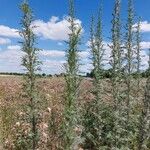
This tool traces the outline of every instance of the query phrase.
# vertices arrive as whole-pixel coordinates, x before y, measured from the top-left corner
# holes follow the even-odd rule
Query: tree
[[[33,18],[33,14],[31,9],[27,1],[24,1],[21,6],[21,10],[23,14],[23,16],[21,20],[21,26],[22,28],[20,32],[20,36],[22,37],[22,41],[20,42],[22,46],[22,51],[24,52],[24,56],[22,59],[22,66],[25,68],[26,72],[25,76],[24,77],[24,89],[26,93],[28,100],[29,100],[28,105],[27,111],[29,122],[31,125],[31,131],[30,135],[31,141],[31,146],[30,148],[34,150],[37,148],[38,134],[37,122],[38,118],[37,104],[38,102],[36,84],[36,73],[39,69],[40,62],[38,59],[38,55],[39,49],[35,48],[36,42],[36,37],[34,33],[33,32],[34,27],[32,25]]]
[[[69,16],[68,20],[70,33],[69,34],[69,40],[67,41],[68,47],[67,51],[66,52],[66,62],[67,60],[66,67],[66,73],[65,78],[66,84],[65,91],[66,89],[65,100],[64,116],[63,127],[63,133],[64,149],[69,150],[73,150],[79,144],[75,143],[77,142],[78,134],[77,136],[78,122],[77,103],[79,86],[80,82],[79,75],[79,60],[78,55],[79,49],[78,51],[78,46],[80,42],[81,29],[80,25],[76,23],[75,19],[74,8],[74,2],[73,0],[69,0]]]

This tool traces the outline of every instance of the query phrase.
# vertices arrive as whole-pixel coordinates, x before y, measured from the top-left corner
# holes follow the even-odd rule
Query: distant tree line
[[[113,74],[112,73],[113,70],[111,69],[101,69],[102,78],[104,79],[107,78],[111,78]],[[149,77],[149,69],[144,70],[146,71],[141,71],[139,75],[140,75],[141,78],[145,78]],[[90,73],[86,73],[86,74],[85,78],[86,77],[94,78],[95,74],[94,76],[94,71],[93,69]],[[137,76],[137,72],[133,72],[131,75],[134,77],[132,78],[136,78]],[[121,73],[124,74],[124,70],[122,69]]]
[[[104,79],[107,78],[111,78],[112,76],[112,71],[114,70],[110,69],[101,69],[102,78]],[[55,74],[54,75],[50,74],[43,73],[41,74],[36,74],[37,77],[65,77],[66,74],[65,73]],[[0,72],[0,75],[11,75],[20,76],[24,76],[25,74],[25,73],[9,72]],[[147,78],[149,75],[149,69],[144,70],[146,71],[141,71],[140,74],[139,74],[141,78]],[[87,73],[84,75],[80,75],[81,77],[85,77],[94,78],[94,70],[90,71],[92,72]],[[132,74],[133,78],[136,78],[137,74],[137,72],[133,72]],[[124,74],[124,70],[122,68],[122,74]]]
[[[57,74],[51,75],[53,74],[40,73],[42,74],[39,73],[34,74],[38,77],[62,77],[66,74],[63,73]],[[24,73],[10,72],[0,72],[0,75],[10,75],[19,76],[23,76],[26,74]]]

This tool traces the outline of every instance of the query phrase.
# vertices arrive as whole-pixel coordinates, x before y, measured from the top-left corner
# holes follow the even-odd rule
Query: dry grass
[[[63,97],[64,93],[64,89],[65,83],[63,78],[52,77],[50,78],[44,78],[38,79],[37,84],[39,90],[41,95],[40,113],[41,119],[39,123],[39,127],[42,134],[41,135],[42,139],[41,139],[39,144],[42,145],[41,150],[47,150],[47,147],[50,147],[55,150],[58,146],[60,141],[59,138],[58,131],[60,127],[62,118],[63,106],[64,101]],[[27,101],[24,96],[24,94],[22,90],[22,86],[23,82],[22,77],[14,76],[0,76],[0,109],[1,113],[0,124],[0,139],[1,145],[8,145],[6,149],[11,150],[13,146],[11,145],[13,141],[12,137],[14,137],[14,133],[16,133],[15,129],[17,128],[21,128],[23,124],[17,120],[23,113],[23,106],[25,106],[27,102]],[[82,105],[93,99],[93,96],[90,91],[92,90],[92,84],[91,79],[86,78],[81,82],[79,101]],[[110,102],[111,100],[111,89],[110,82],[107,78],[106,80],[103,80],[103,83],[104,87],[102,92],[103,94],[104,100]],[[141,100],[144,94],[143,90],[143,86],[145,85],[145,79],[143,79],[141,84],[141,88],[139,92],[140,98]],[[137,95],[137,93],[136,89],[133,89],[133,97]]]
[[[40,112],[41,118],[39,125],[42,135],[40,135],[44,138],[42,139],[43,145],[47,145],[44,143],[46,142],[51,144],[46,144],[50,147],[54,147],[55,150],[56,148],[59,143],[58,135],[57,130],[58,132],[61,122],[63,109],[63,105],[64,101],[63,102],[64,88],[64,79],[62,78],[51,77],[53,78],[46,78],[38,79],[37,84],[37,86],[40,92],[41,96]],[[13,128],[20,126],[21,122],[18,121],[18,117],[19,119],[23,113],[23,108],[27,103],[27,101],[24,96],[23,89],[22,91],[23,85],[23,81],[22,77],[16,76],[0,76],[0,96],[1,116],[0,121],[1,123],[0,127],[1,131],[0,139],[1,137],[1,145],[7,145],[7,149],[12,149],[11,143],[13,142],[12,136],[13,137],[15,132]],[[89,91],[91,89],[92,85],[90,81],[86,80],[85,79],[82,83],[80,93],[80,102],[84,99],[88,100],[92,99],[92,96]],[[51,125],[51,129],[46,128]],[[42,147],[42,149],[47,149],[44,147]],[[84,89],[86,90],[81,90]]]

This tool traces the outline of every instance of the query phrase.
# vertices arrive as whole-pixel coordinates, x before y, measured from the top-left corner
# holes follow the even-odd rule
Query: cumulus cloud
[[[89,50],[85,50],[87,51],[82,51],[78,53],[78,54],[81,59],[85,59],[89,57],[90,53]]]
[[[65,60],[60,61],[54,60],[46,60],[44,61],[43,62],[42,71],[48,73],[54,74],[58,74],[64,72],[65,72],[64,65],[66,63]]]
[[[0,73],[1,71],[6,72],[6,71],[11,72],[21,72],[23,71],[23,67],[21,67],[21,56],[22,58],[24,54],[20,49],[22,48],[18,45],[9,45],[4,51],[4,49],[0,51],[0,65]],[[65,57],[65,51],[57,50],[44,50],[39,52],[40,59],[42,60],[43,64],[41,67],[42,68],[42,72],[54,74],[58,74],[59,73],[64,72]],[[80,71],[83,72],[91,72],[89,71],[93,68],[91,60],[89,60],[91,54],[89,49],[79,52],[81,66],[80,67]],[[142,64],[143,65],[141,69],[143,69],[147,68],[148,64],[148,59],[149,59],[147,54],[146,51],[150,46],[150,42],[143,41],[142,43],[141,41],[141,46],[143,50],[141,52],[141,56],[142,56],[141,60]],[[109,67],[108,63],[110,59],[111,51],[108,45],[112,44],[108,42],[104,42],[105,55],[104,56],[104,64],[108,64],[106,66],[106,68],[110,68]]]
[[[148,65],[149,57],[146,53],[146,51],[142,50],[144,51],[141,51],[140,55],[142,56],[141,59],[141,66],[142,64],[141,69],[142,70],[144,70],[148,68]]]
[[[146,21],[142,21],[144,22],[141,22],[141,31],[144,32],[150,32],[150,22]]]
[[[11,61],[13,61],[11,62],[16,61],[16,59],[19,60],[17,59],[21,60],[19,59],[23,54],[22,50],[21,52],[20,50],[20,46],[16,45],[11,45],[13,46],[6,46],[8,47],[4,50],[0,52],[0,59],[7,59],[4,61],[8,61],[6,60]]]
[[[9,50],[20,50],[21,48],[21,46],[17,45],[10,45],[6,48]]]
[[[141,32],[150,32],[150,22],[147,21],[143,21],[139,24],[141,24]],[[135,23],[133,27],[136,27],[137,26],[137,22],[136,25]]]
[[[41,56],[52,57],[64,57],[65,56],[65,52],[64,51],[52,50],[44,50],[40,51],[40,53]]]
[[[11,42],[11,40],[7,38],[0,38],[0,45],[4,45],[12,43]]]
[[[63,41],[68,39],[69,29],[68,17],[64,17],[61,21],[59,18],[60,17],[52,16],[48,22],[44,22],[43,20],[36,20],[32,22],[32,26],[36,26],[36,28],[34,28],[34,33],[38,36],[39,36],[44,39],[48,39],[53,40]],[[20,38],[19,31],[18,29],[11,28],[7,26],[3,25],[0,25],[0,36],[14,38]],[[82,22],[78,19],[76,19],[75,22],[78,26],[82,28]],[[61,42],[57,42],[59,43],[57,44],[61,46],[62,44]],[[82,31],[83,33],[83,28]]]
[[[68,39],[69,27],[68,29],[69,25],[69,24],[67,20],[69,18],[65,17],[61,20],[57,17],[53,16],[52,16],[48,22],[44,22],[43,20],[36,20],[33,22],[33,26],[37,26],[36,27],[34,30],[35,34],[38,34],[36,35],[40,36],[45,39],[57,40],[61,41],[66,40]],[[76,19],[75,21],[81,28],[81,21],[78,19]]]
[[[150,42],[146,42],[144,41],[140,43],[142,49],[149,49],[150,47]]]
[[[142,51],[141,49],[141,55],[140,53],[141,57],[141,65],[142,65],[141,69],[143,70],[147,68],[148,66],[148,62],[149,58],[146,52],[146,50],[150,48],[150,42],[146,41],[142,41],[140,44],[141,46]],[[104,41],[103,43],[104,45],[103,49],[104,47],[104,51],[105,49],[103,60],[104,58],[103,63],[104,64],[106,65],[103,67],[108,68],[110,67],[109,62],[110,62],[111,50],[109,46],[110,44],[111,46],[111,42]],[[86,45],[89,46],[90,46],[90,42],[88,41]]]
[[[46,57],[57,58],[64,58],[65,56],[65,51],[55,50],[43,50],[41,51],[40,52],[40,56]],[[82,51],[78,53],[79,55],[79,57],[83,58],[81,59],[86,59],[89,55],[90,53],[87,49],[86,51]]]
[[[15,38],[19,38],[20,36],[17,29],[11,28],[7,26],[1,25],[0,26],[0,36],[9,37]]]
[[[9,46],[4,50],[0,51],[0,64],[3,64],[1,65],[0,66],[0,72],[21,72],[23,71],[23,67],[21,67],[21,57],[23,56],[23,52],[19,50],[19,46],[15,45],[16,46],[11,45],[13,46]]]
[[[25,53],[20,50],[22,48],[18,45],[10,45],[6,47],[8,48],[1,50],[0,53],[0,64],[3,64],[1,65],[0,66],[0,72],[21,72],[25,71],[22,69],[24,69],[21,65],[21,59]],[[65,55],[65,51],[55,50],[44,50],[39,52],[39,56],[43,63],[42,67],[41,65],[42,71],[43,72],[48,73],[55,74],[59,73],[64,72]],[[83,51],[79,53],[79,54],[82,59],[83,62],[84,60],[84,58],[85,60],[88,54],[88,51]],[[87,68],[90,69],[87,67],[86,67],[86,63],[84,67],[81,66],[81,69],[87,70],[85,69]]]

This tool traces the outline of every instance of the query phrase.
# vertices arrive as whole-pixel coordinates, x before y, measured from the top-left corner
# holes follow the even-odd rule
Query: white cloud
[[[23,67],[21,67],[21,57],[25,54],[19,49],[22,48],[18,45],[9,45],[6,50],[1,50],[0,53],[0,65],[0,73],[1,71],[6,72],[6,71],[10,72],[21,72],[23,71]],[[43,64],[42,66],[41,64],[42,72],[56,74],[63,72],[64,72],[65,55],[65,51],[55,50],[44,50],[39,52],[40,59],[42,60]],[[89,60],[90,54],[90,50],[88,49],[85,51],[78,52],[81,59],[80,63],[82,64],[80,67],[81,72],[91,72],[89,71],[93,68],[91,64],[91,60]],[[142,61],[142,65],[145,67],[142,67],[142,69],[147,68],[148,64],[148,57],[145,50],[143,49],[146,49],[150,47],[150,42],[145,42],[144,40],[141,44],[143,50],[141,51]],[[111,51],[108,45],[108,44],[112,44],[108,42],[104,42],[105,53],[104,58],[105,59],[107,59],[104,62],[105,64],[109,62],[111,53]],[[108,68],[108,65],[105,66]]]
[[[11,40],[7,38],[0,38],[0,45],[4,45],[12,43],[11,42]]]
[[[81,59],[85,59],[89,57],[90,53],[90,51],[88,50],[80,52],[79,53],[79,57],[81,57]]]
[[[65,56],[65,52],[64,51],[52,50],[44,50],[40,51],[40,53],[41,56],[52,57],[64,57]]]
[[[19,50],[19,46],[15,45],[16,46],[11,45],[13,46],[8,46],[7,49],[0,51],[0,64],[3,64],[1,65],[0,66],[0,72],[23,72],[23,67],[21,67],[21,57],[23,56],[23,52]]]
[[[69,24],[67,20],[67,17],[66,17],[61,20],[58,17],[52,16],[50,20],[47,22],[42,21],[44,20],[36,20],[33,22],[33,26],[37,26],[36,27],[34,30],[35,34],[38,34],[36,35],[40,36],[45,39],[57,40],[61,41],[66,40],[68,39],[69,27],[68,29],[69,25]],[[75,22],[81,26],[81,21],[78,19],[77,18]]]
[[[91,63],[86,63],[88,64],[84,64],[80,66],[81,73],[85,74],[84,73],[92,72],[90,71],[94,68],[93,67]]]
[[[8,46],[6,50],[2,50],[0,53],[0,59],[7,59],[4,61],[8,61],[6,60],[11,61],[16,61],[16,59],[19,60],[17,59],[21,60],[19,59],[23,54],[23,52],[19,50],[19,46],[15,45],[17,46]]]
[[[141,44],[141,48],[144,49],[149,49],[150,47],[150,42],[146,42],[144,41],[139,44]]]
[[[19,38],[20,36],[17,29],[14,29],[7,26],[1,25],[0,26],[0,36],[8,37]]]
[[[17,45],[11,45],[6,48],[9,50],[20,50],[21,48],[21,46]]]
[[[150,23],[148,21],[144,21],[142,22],[141,23],[141,31],[144,32],[150,32]]]
[[[141,70],[144,70],[148,68],[148,66],[149,56],[147,55],[145,50],[142,50],[140,54],[141,56],[141,63],[142,67],[141,65]]]
[[[141,69],[143,70],[147,68],[148,66],[148,60],[149,58],[147,54],[146,55],[146,50],[150,48],[150,42],[143,41],[140,43],[141,47],[142,50],[140,56],[141,54],[141,65],[142,65]],[[104,41],[104,47],[105,51],[103,59],[104,59],[103,64],[105,64],[105,68],[109,68],[110,67],[109,63],[111,54],[111,50],[109,46],[110,45],[112,44],[109,42]],[[88,40],[87,45],[88,46],[90,46],[90,42]]]
[[[47,60],[43,61],[42,71],[48,73],[54,74],[58,74],[64,72],[65,72],[64,66],[65,62],[65,61],[50,60]]]
[[[6,50],[0,51],[0,64],[3,64],[1,65],[0,66],[0,72],[23,72],[24,70],[23,66],[21,66],[21,58],[22,58],[24,54],[21,50],[20,52],[20,47],[17,45],[11,45],[13,46],[8,46]],[[43,72],[54,74],[60,73],[63,72],[63,67],[64,61],[58,59],[59,56],[62,56],[61,53],[59,55],[59,51],[52,51],[49,53],[45,49],[44,53],[43,53],[39,55],[43,57],[43,65],[41,65],[42,71]],[[50,56],[55,57],[55,60],[48,59],[47,60],[45,56]]]
[[[52,16],[48,22],[44,22],[43,20],[37,20],[33,21],[32,25],[37,27],[35,29],[34,27],[34,32],[36,35],[41,37],[41,38],[53,40],[63,41],[68,39],[69,29],[68,17],[64,17],[61,21],[58,17]],[[0,36],[14,38],[20,38],[19,31],[18,29],[11,28],[7,26],[4,25],[0,25]],[[79,25],[78,26],[82,27],[81,24],[82,24],[80,20],[76,18],[75,23]],[[57,44],[61,46],[62,44],[61,42],[57,42],[59,43]],[[83,28],[82,31],[83,33]]]
[[[58,58],[64,58],[65,56],[65,51],[55,50],[42,50],[41,52],[40,50],[40,55],[45,57]],[[84,51],[77,53],[80,55],[78,56],[82,58],[80,59],[85,59],[89,57],[90,52],[87,50],[88,51]]]
[[[0,51],[0,64],[3,64],[1,65],[0,66],[0,72],[23,72],[23,68],[21,65],[21,58],[22,58],[24,54],[20,49],[21,47],[18,45],[10,45],[4,50]],[[64,70],[65,56],[65,51],[55,50],[44,50],[39,52],[40,59],[42,60],[43,64],[44,65],[41,65],[42,72],[54,74],[56,74],[66,71]],[[81,67],[81,71],[88,72],[90,68],[87,62],[89,62],[86,60],[89,53],[88,51],[83,51],[79,53],[80,57],[81,57],[81,61],[83,61],[85,62]]]
[[[150,32],[150,22],[147,21],[143,21],[139,24],[141,24],[141,32]],[[136,27],[137,26],[137,22],[136,25],[135,23],[133,27]]]

